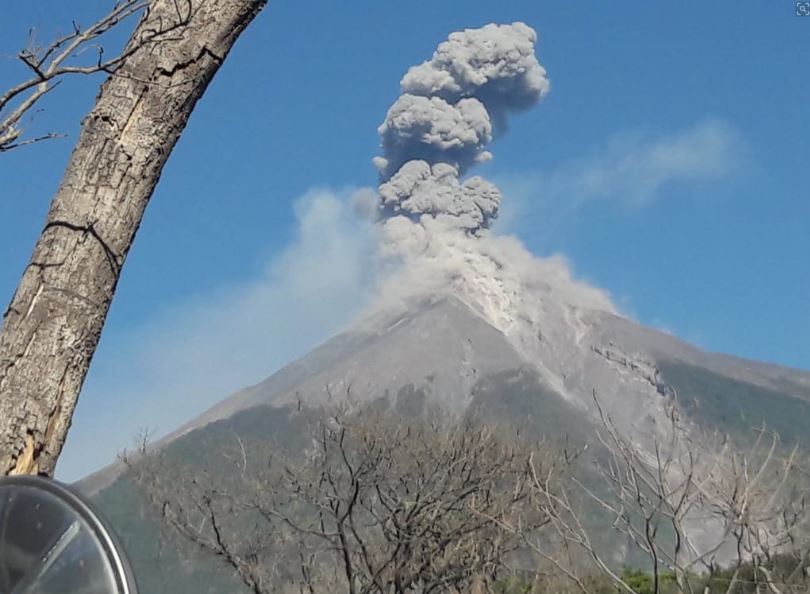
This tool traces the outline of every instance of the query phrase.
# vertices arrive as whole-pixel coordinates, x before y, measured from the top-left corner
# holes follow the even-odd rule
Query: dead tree
[[[265,4],[267,0],[152,0],[122,54],[123,61],[101,66],[114,72],[102,86],[95,105],[83,122],[81,133],[30,260],[6,313],[0,335],[0,474],[52,473],[69,428],[79,392],[95,350],[125,260],[159,176],[194,107],[240,35]],[[61,67],[49,73],[41,56],[31,59],[31,67],[47,79]],[[13,136],[16,124],[13,120],[4,132]],[[67,46],[84,38],[80,35]]]
[[[529,493],[526,470],[528,458],[526,450],[502,442],[489,427],[386,420],[377,413],[355,417],[335,416],[320,425],[309,460],[286,470],[286,487],[293,501],[300,502],[314,513],[300,519],[277,510],[264,510],[281,517],[296,533],[307,536],[314,552],[325,552],[340,569],[344,591],[353,594],[469,592],[476,584],[482,588],[493,583],[521,543],[503,531],[497,522],[520,517],[524,525],[537,527],[539,518],[526,516]]]
[[[82,27],[74,21],[70,32],[56,39],[46,46],[38,46],[31,33],[28,46],[17,54],[18,59],[30,76],[0,94],[0,153],[60,135],[52,132],[32,138],[24,138],[21,122],[26,115],[30,115],[41,100],[58,86],[63,78],[73,75],[90,75],[98,73],[113,74],[123,62],[141,46],[159,42],[176,27],[185,24],[185,19],[181,13],[172,25],[161,30],[150,31],[139,39],[137,43],[130,43],[126,50],[113,56],[106,55],[101,40],[109,31],[135,18],[142,17],[149,7],[149,0],[122,0],[115,3],[108,13],[89,26]]]
[[[602,447],[594,462],[602,479],[601,490],[573,477],[573,490],[550,485],[550,475],[533,470],[533,486],[540,506],[547,515],[560,541],[585,554],[595,568],[628,594],[636,592],[594,542],[593,528],[586,525],[576,494],[584,495],[585,504],[596,507],[618,535],[647,557],[653,591],[685,594],[717,592],[728,594],[751,591],[778,594],[808,592],[808,584],[804,579],[810,553],[810,513],[806,481],[799,467],[796,449],[785,451],[777,435],[761,430],[754,446],[742,453],[725,436],[706,436],[681,422],[674,407],[670,412],[668,424],[648,449],[621,433],[595,399],[601,422],[597,440]],[[567,575],[584,593],[589,591],[577,570],[564,564],[546,542],[529,541],[530,546]],[[742,590],[742,586],[756,584],[756,590]]]
[[[488,427],[407,421],[383,413],[331,414],[313,426],[311,447],[299,461],[257,462],[240,441],[230,456],[239,471],[240,480],[223,480],[196,471],[191,479],[179,481],[177,465],[170,472],[150,470],[154,454],[133,465],[136,477],[166,525],[183,537],[216,556],[255,592],[280,592],[370,594],[492,592],[496,581],[508,573],[510,564],[521,558],[522,537],[501,529],[503,524],[519,523],[525,531],[541,529],[547,520],[530,505],[529,448],[505,441]],[[249,534],[234,526],[256,527]]]
[[[129,474],[151,505],[151,512],[160,520],[163,536],[173,537],[178,536],[187,543],[210,554],[221,561],[223,567],[231,570],[241,583],[253,594],[263,594],[281,592],[276,587],[286,576],[279,573],[282,556],[288,553],[284,546],[284,527],[280,521],[267,522],[262,516],[250,513],[245,504],[244,491],[234,488],[234,484],[204,470],[173,463],[159,451],[150,451],[145,440],[140,449],[132,455],[123,455],[122,460],[129,469]],[[241,466],[238,475],[245,481],[247,466]],[[274,498],[275,490],[264,493],[266,498]]]

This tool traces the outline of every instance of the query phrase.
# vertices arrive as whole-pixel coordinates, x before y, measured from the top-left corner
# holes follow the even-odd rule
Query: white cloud
[[[279,256],[273,258],[261,276],[234,286],[220,288],[160,313],[145,327],[108,351],[101,347],[81,397],[74,424],[58,469],[60,477],[71,481],[113,460],[118,451],[130,445],[138,430],[147,427],[166,434],[236,390],[263,379],[283,365],[301,355],[342,329],[364,305],[373,291],[378,240],[372,223],[355,215],[358,193],[312,190],[296,202],[297,237]]]
[[[655,135],[637,133],[616,135],[602,148],[585,158],[565,163],[546,173],[511,176],[497,181],[504,195],[503,212],[507,226],[516,224],[524,212],[555,219],[568,214],[587,203],[597,200],[613,200],[629,207],[641,207],[660,197],[664,189],[674,185],[716,181],[727,177],[740,167],[742,147],[740,136],[732,126],[720,120],[705,120],[675,134]]]

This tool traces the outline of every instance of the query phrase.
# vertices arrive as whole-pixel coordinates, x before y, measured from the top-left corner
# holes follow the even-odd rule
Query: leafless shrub
[[[251,447],[239,440],[230,456],[234,476],[224,481],[205,472],[183,472],[161,455],[144,453],[130,468],[165,524],[188,540],[221,558],[253,592],[346,592],[352,594],[490,592],[520,556],[524,535],[540,530],[548,520],[531,502],[530,460],[537,469],[540,454],[497,433],[493,428],[466,423],[406,420],[381,412],[348,413],[334,410],[313,424],[311,448],[298,460],[255,458]],[[520,525],[521,534],[502,529],[504,525]]]
[[[745,452],[737,451],[729,440],[721,436],[705,436],[683,424],[674,407],[670,410],[669,421],[648,449],[621,434],[595,398],[601,425],[597,435],[601,448],[594,461],[602,479],[600,490],[573,476],[569,489],[561,488],[549,473],[532,468],[532,481],[537,500],[563,546],[583,554],[621,590],[632,594],[637,592],[594,542],[592,530],[587,527],[575,493],[582,495],[605,515],[614,531],[647,557],[652,589],[656,594],[665,590],[681,593],[707,592],[739,592],[743,581],[756,583],[756,590],[782,594],[808,591],[804,573],[810,556],[808,493],[798,467],[797,448],[786,453],[778,435],[761,430],[754,446]],[[549,541],[539,542],[527,539],[528,544],[573,581],[583,593],[591,591],[571,564],[564,564],[559,548],[549,549]]]

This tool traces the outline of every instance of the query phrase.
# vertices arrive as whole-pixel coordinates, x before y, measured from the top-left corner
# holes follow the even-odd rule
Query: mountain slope
[[[509,423],[535,435],[586,443],[595,431],[593,391],[620,427],[642,443],[657,433],[658,421],[675,399],[693,422],[738,436],[743,442],[762,421],[789,440],[808,440],[806,421],[810,416],[810,373],[704,352],[674,337],[602,311],[581,309],[539,318],[541,322],[509,333],[497,328],[480,309],[454,296],[439,295],[402,307],[379,311],[258,384],[237,392],[157,443],[180,463],[218,474],[229,472],[221,453],[234,445],[236,437],[265,440],[269,449],[301,450],[305,426],[301,412],[324,402],[382,403],[405,415],[428,415],[437,408],[455,414],[472,413],[485,420]],[[216,560],[161,533],[119,464],[82,480],[77,486],[92,496],[111,519],[131,553],[143,592],[205,592],[240,591],[230,576],[220,573]]]
[[[531,375],[534,392],[544,394],[545,407],[551,406],[550,393],[571,412],[565,424],[537,422],[540,429],[553,427],[557,432],[574,432],[574,427],[593,419],[593,391],[623,430],[648,438],[674,396],[684,400],[684,410],[697,422],[724,431],[740,431],[740,415],[772,427],[789,440],[809,437],[803,419],[810,418],[810,373],[703,351],[671,335],[643,326],[625,318],[598,310],[576,310],[569,319],[540,320],[539,329],[523,330],[516,339],[495,327],[484,315],[455,296],[439,295],[402,307],[377,312],[259,383],[235,393],[157,442],[161,448],[186,434],[261,404],[276,407],[298,402],[312,404],[347,398],[359,402],[385,397],[394,403],[403,395],[415,392],[445,409],[459,413],[481,399],[480,387],[502,385],[505,377]],[[84,490],[92,494],[111,484],[122,468],[116,464],[79,481]],[[524,335],[531,333],[534,340],[528,346]]]

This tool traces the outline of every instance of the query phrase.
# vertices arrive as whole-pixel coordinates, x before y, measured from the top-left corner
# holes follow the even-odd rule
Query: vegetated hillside
[[[777,432],[785,444],[802,443],[806,445],[810,440],[810,403],[801,391],[791,390],[789,384],[784,391],[765,387],[730,378],[695,365],[678,361],[662,360],[657,363],[665,382],[677,391],[678,401],[684,411],[707,428],[727,433],[742,443],[747,443],[756,438],[759,429]]]

